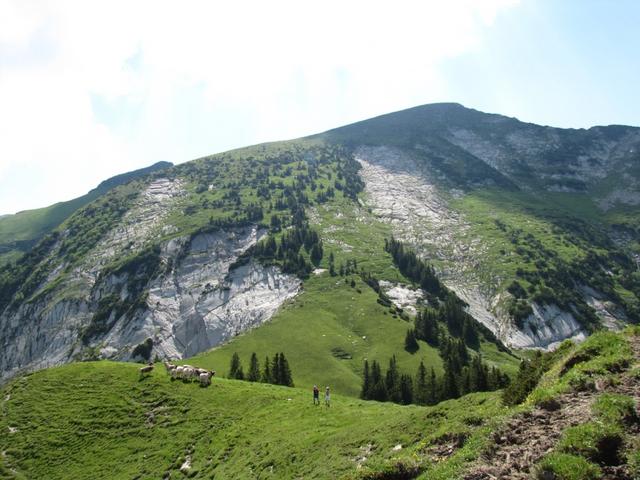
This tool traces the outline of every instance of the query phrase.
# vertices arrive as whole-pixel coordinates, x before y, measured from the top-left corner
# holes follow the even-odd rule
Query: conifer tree
[[[270,361],[268,357],[268,355],[265,359],[264,368],[264,370],[262,374],[261,381],[263,383],[272,383],[272,375],[270,365]]]
[[[292,378],[291,370],[290,369],[289,364],[284,354],[281,351],[279,358],[279,366],[278,364],[280,382],[279,384],[286,386],[292,387],[294,386]]]
[[[471,364],[471,373],[472,387],[473,391],[486,391],[489,389],[488,380],[488,373],[486,369],[486,365],[484,365],[481,359],[480,355],[476,355]]]
[[[365,399],[369,399],[370,391],[371,388],[370,379],[369,365],[368,360],[365,359],[364,363],[363,376],[363,381],[360,396],[360,398]]]
[[[407,352],[414,353],[419,349],[419,345],[417,342],[414,329],[408,329],[405,338],[405,349]]]
[[[256,382],[260,380],[260,371],[258,359],[256,353],[254,352],[251,357],[249,371],[247,376],[247,380],[252,382]]]
[[[400,380],[398,371],[397,366],[397,360],[394,354],[389,361],[389,368],[386,373],[385,385],[387,393],[388,399],[394,402],[399,403],[401,399],[400,386]]]
[[[476,328],[472,319],[467,315],[464,321],[463,326],[463,337],[464,341],[470,348],[474,349],[478,349],[480,345],[478,333]]]
[[[445,362],[444,369],[444,374],[441,393],[441,398],[446,399],[459,398],[459,390],[457,382],[456,367],[457,369],[454,359],[450,358]]]
[[[399,392],[400,394],[399,403],[405,404],[405,405],[413,403],[413,384],[411,376],[406,374],[401,374],[399,382]]]
[[[384,377],[383,379],[380,366],[378,362],[374,360],[372,364],[371,371],[371,382],[370,399],[380,401],[387,401],[388,397]]]
[[[435,371],[433,367],[431,367],[427,385],[427,405],[435,405],[439,400],[438,392],[439,390],[436,376]]]
[[[273,358],[271,366],[271,383],[278,385],[281,384],[281,380],[280,357],[279,353],[276,353]]]
[[[240,359],[238,354],[235,351],[231,358],[228,378],[235,379],[241,379],[243,378],[238,378],[240,373],[242,373],[242,368]]]
[[[433,346],[438,346],[438,336],[437,313],[434,309],[428,308],[422,312],[418,312],[415,321],[415,335],[417,339],[423,340]]]
[[[315,243],[312,247],[310,253],[310,257],[311,261],[314,265],[318,266],[323,256],[322,242],[318,242],[320,243]]]
[[[469,367],[464,367],[459,377],[460,378],[459,385],[459,394],[464,395],[473,391],[472,383],[471,378],[471,373],[472,369]]]
[[[427,376],[427,372],[425,367],[423,361],[421,361],[417,372],[415,386],[414,399],[415,403],[421,405],[425,405],[428,403]]]

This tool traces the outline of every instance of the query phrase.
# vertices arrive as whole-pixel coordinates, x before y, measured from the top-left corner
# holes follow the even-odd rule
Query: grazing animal
[[[152,364],[142,367],[139,370],[141,378],[142,376],[143,378],[144,374],[149,373],[154,369],[154,365]]]
[[[167,373],[172,374],[173,371],[177,368],[176,365],[174,365],[166,361],[164,361],[164,365],[166,369]]]
[[[210,385],[211,383],[211,377],[215,375],[215,371],[206,371],[204,372],[199,374],[199,378],[201,387],[206,387]]]
[[[185,366],[183,369],[183,379],[186,380],[190,381],[197,376],[197,372],[195,368],[190,366]]]

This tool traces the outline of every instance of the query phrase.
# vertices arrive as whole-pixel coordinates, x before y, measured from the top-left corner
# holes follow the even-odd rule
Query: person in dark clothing
[[[314,384],[313,391],[313,401],[314,405],[318,405],[320,404],[319,397],[319,389],[316,384],[315,386]]]

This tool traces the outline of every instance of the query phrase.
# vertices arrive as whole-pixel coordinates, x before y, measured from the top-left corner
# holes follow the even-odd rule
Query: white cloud
[[[444,98],[446,89],[438,74],[438,62],[475,49],[484,28],[489,26],[497,13],[513,1],[351,2],[208,2],[117,1],[103,2],[69,1],[0,1],[0,213],[35,207],[82,194],[105,177],[161,160],[183,161],[198,155],[255,142],[307,134],[386,111]],[[112,119],[104,119],[92,107],[91,96],[116,104],[123,99],[136,106],[136,115],[124,110]],[[19,169],[34,171],[33,181],[17,190],[12,184]],[[179,112],[187,98],[194,102],[193,115]]]

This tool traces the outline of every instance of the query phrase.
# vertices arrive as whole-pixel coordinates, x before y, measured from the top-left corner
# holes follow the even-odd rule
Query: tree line
[[[433,405],[444,400],[456,398],[472,392],[491,391],[503,388],[509,384],[509,377],[495,367],[491,367],[484,363],[479,355],[475,355],[470,359],[467,353],[461,354],[460,341],[452,340],[447,346],[443,359],[444,374],[438,378],[433,367],[428,370],[421,361],[415,376],[399,372],[395,355],[390,358],[388,369],[384,372],[379,363],[373,359],[370,365],[367,359],[364,363],[363,379],[360,395],[361,399],[406,404]]]
[[[429,306],[422,311],[418,313],[414,321],[414,330],[412,334],[417,339],[425,341],[433,346],[437,346],[441,335],[441,331],[438,325],[445,325],[450,335],[463,340],[470,348],[477,350],[480,346],[481,336],[488,341],[496,344],[499,349],[505,352],[509,351],[495,336],[489,329],[476,320],[465,310],[467,304],[438,280],[433,267],[419,258],[415,252],[407,247],[401,242],[393,238],[385,240],[385,250],[390,253],[395,264],[403,275],[415,283],[426,292]],[[376,290],[377,282],[364,279]]]
[[[288,361],[283,353],[276,353],[271,360],[266,356],[262,370],[260,367],[260,363],[255,352],[251,354],[249,371],[245,374],[239,355],[235,351],[231,358],[228,378],[253,382],[267,383],[292,387],[294,386],[291,370]]]

